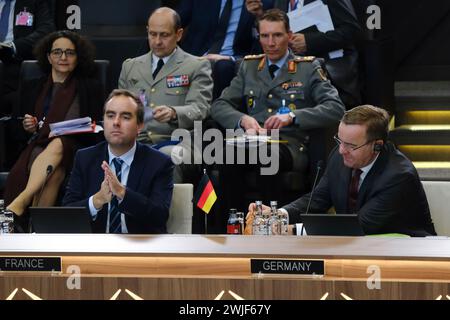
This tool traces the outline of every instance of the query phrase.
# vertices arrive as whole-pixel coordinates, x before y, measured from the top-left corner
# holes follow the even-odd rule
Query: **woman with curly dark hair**
[[[34,79],[24,83],[19,93],[19,108],[17,116],[23,116],[23,129],[27,134],[30,141],[11,170],[6,184],[5,195],[5,203],[8,209],[20,217],[31,203],[35,206],[51,206],[56,202],[58,191],[65,177],[66,173],[70,172],[75,151],[81,147],[95,143],[96,137],[92,134],[85,134],[61,136],[54,138],[49,137],[49,124],[66,120],[89,116],[94,120],[101,120],[104,94],[99,82],[91,77],[95,74],[94,49],[91,43],[76,33],[69,31],[57,31],[46,36],[35,47],[34,53],[45,76],[39,79]],[[53,170],[47,170],[51,165]]]

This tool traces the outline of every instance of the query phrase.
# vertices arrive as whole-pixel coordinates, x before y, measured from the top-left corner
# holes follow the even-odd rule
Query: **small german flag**
[[[199,209],[203,210],[207,214],[210,212],[211,208],[217,199],[217,197],[210,179],[205,171],[201,180],[194,196],[194,202]]]

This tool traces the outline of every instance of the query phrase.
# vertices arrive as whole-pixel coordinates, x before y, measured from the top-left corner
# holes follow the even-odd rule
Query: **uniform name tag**
[[[263,259],[251,259],[251,273],[279,274],[286,274],[309,275],[324,275],[324,260],[285,260]]]
[[[179,75],[177,76],[169,76],[166,78],[167,86],[168,88],[185,87],[189,86],[190,84],[188,75]]]
[[[15,25],[18,26],[33,26],[34,19],[34,15],[31,13],[26,11],[22,11],[18,13],[16,17],[16,21]]]
[[[61,264],[61,257],[0,257],[0,271],[5,272],[5,271],[16,272],[61,272],[62,269]]]

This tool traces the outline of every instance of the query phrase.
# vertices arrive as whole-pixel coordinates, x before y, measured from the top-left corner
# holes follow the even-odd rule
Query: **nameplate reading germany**
[[[277,260],[269,259],[271,260],[261,259],[251,259],[251,273],[278,274],[303,275],[324,275],[324,260]]]
[[[16,272],[61,272],[62,269],[61,264],[61,257],[0,257],[0,271],[5,272],[5,271]]]

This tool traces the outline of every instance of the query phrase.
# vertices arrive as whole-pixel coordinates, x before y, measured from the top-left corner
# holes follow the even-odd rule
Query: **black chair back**
[[[96,69],[97,67],[95,78],[101,83],[103,91],[103,96],[107,97],[110,91],[112,87],[110,71],[110,62],[107,60],[95,60]],[[24,82],[42,77],[44,74],[36,60],[26,60],[22,62],[20,73],[20,78],[19,91],[20,93],[20,87]]]

